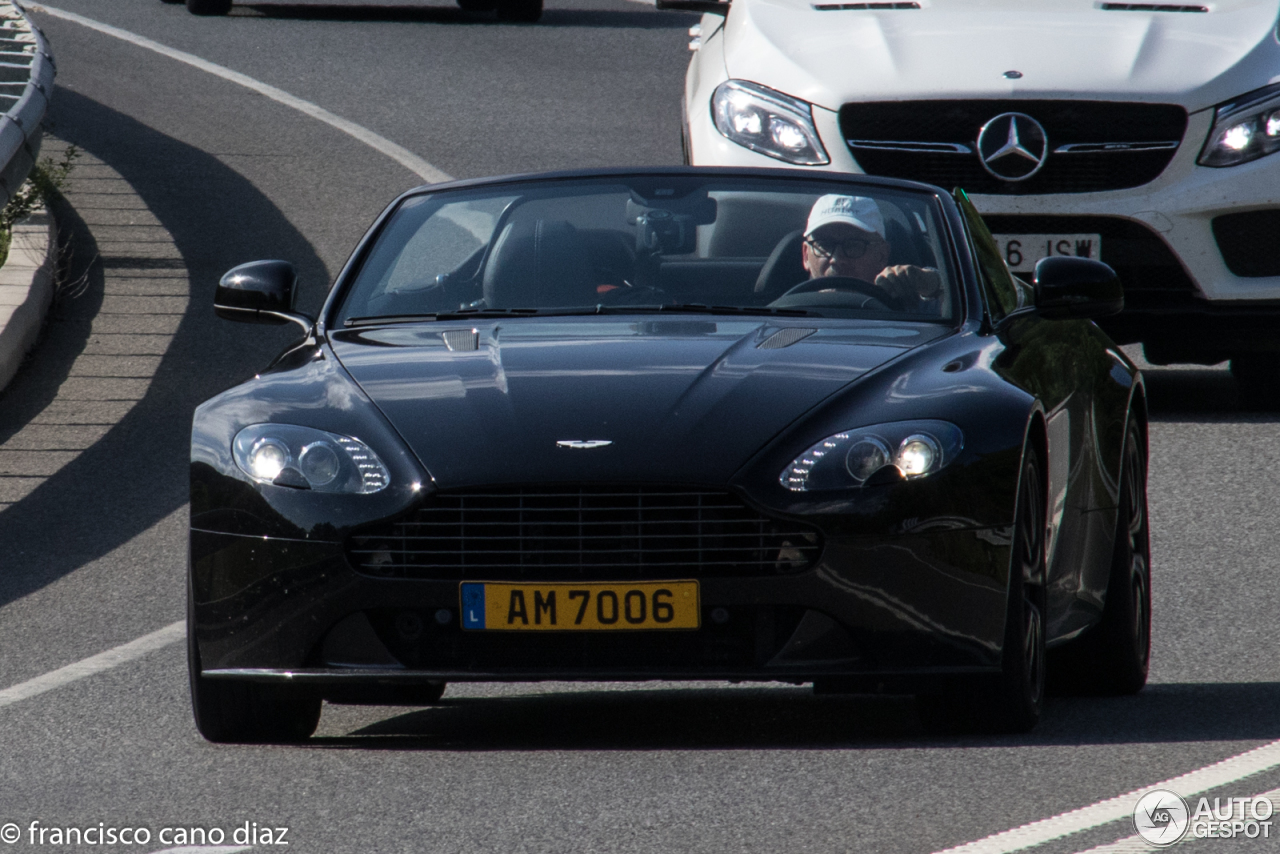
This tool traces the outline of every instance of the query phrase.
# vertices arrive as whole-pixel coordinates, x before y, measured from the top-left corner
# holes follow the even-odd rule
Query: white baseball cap
[[[883,218],[876,202],[872,199],[867,197],[833,194],[829,194],[821,197],[814,203],[806,225],[805,236],[809,236],[820,227],[837,222],[849,224],[865,232],[873,232],[885,239],[885,228]]]

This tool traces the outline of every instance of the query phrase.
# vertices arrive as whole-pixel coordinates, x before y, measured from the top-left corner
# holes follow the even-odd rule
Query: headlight
[[[872,483],[924,477],[941,469],[951,462],[963,448],[963,435],[959,428],[949,422],[934,420],[916,420],[876,425],[838,433],[812,446],[785,469],[780,476],[780,484],[789,490],[799,492],[857,488]]]
[[[712,98],[712,112],[717,129],[730,140],[749,149],[798,165],[823,165],[830,162],[813,124],[811,105],[762,86],[744,81],[730,80],[717,87]]]
[[[330,493],[371,494],[384,489],[389,483],[389,472],[377,455],[365,444],[357,439],[301,426],[265,423],[252,425],[241,430],[233,439],[233,454],[238,467],[257,482]]]
[[[1215,123],[1198,161],[1202,165],[1214,167],[1230,166],[1251,161],[1280,150],[1280,84],[1265,87],[1245,95],[1230,103],[1219,106],[1215,114]]]

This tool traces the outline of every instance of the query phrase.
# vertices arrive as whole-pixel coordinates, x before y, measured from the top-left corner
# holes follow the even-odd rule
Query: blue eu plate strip
[[[485,585],[481,583],[462,583],[461,588],[462,616],[462,624],[464,629],[485,629]]]

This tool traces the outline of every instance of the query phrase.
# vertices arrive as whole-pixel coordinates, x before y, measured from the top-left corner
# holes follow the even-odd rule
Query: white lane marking
[[[0,691],[0,707],[7,706],[132,661],[185,638],[185,621],[180,621],[121,645]]]
[[[251,846],[183,846],[157,851],[150,854],[233,854],[249,850]]]
[[[1153,846],[1138,835],[1135,835],[1079,852],[1077,854],[1147,854],[1153,850]],[[1271,801],[1273,810],[1280,812],[1280,789],[1275,789],[1260,793],[1248,799],[1251,802],[1259,797]],[[1237,820],[1245,818],[1243,804],[1233,804],[1232,818]],[[1194,842],[1197,838],[1189,834],[1183,838],[1180,844],[1185,845]],[[1194,805],[1189,804],[1194,815],[1195,809]]]
[[[1146,854],[1155,850],[1151,844],[1138,835],[1126,838],[1091,849],[1080,854]],[[1185,839],[1181,844],[1185,844],[1191,840]]]
[[[986,838],[951,848],[936,854],[1008,854],[1119,820],[1130,819],[1138,799],[1143,794],[1154,789],[1169,789],[1186,797],[1223,786],[1276,767],[1280,765],[1280,739],[1249,751],[1171,779],[1146,786],[1138,790],[1085,807],[995,834]]]
[[[31,3],[25,5],[28,10],[67,20],[166,56],[247,88],[329,125],[355,138],[394,160],[426,181],[435,183],[453,180],[450,176],[408,150],[362,126],[336,115],[313,103],[297,97],[273,86],[186,52],[175,49],[128,31],[73,13],[42,4]]]

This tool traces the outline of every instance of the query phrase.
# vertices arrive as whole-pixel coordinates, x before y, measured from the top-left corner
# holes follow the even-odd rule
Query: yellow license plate
[[[462,626],[466,630],[565,631],[697,629],[700,624],[699,589],[697,581],[671,581],[607,583],[537,583],[463,582],[460,586]]]

